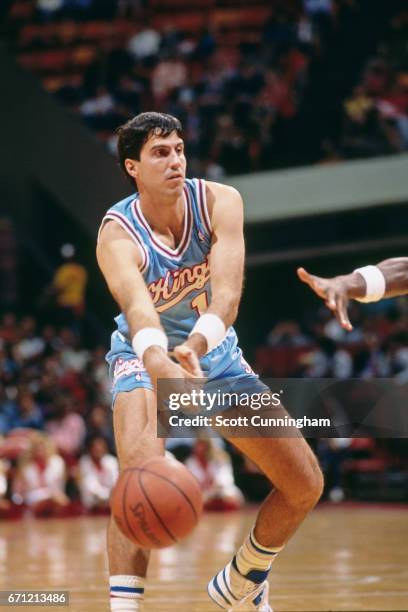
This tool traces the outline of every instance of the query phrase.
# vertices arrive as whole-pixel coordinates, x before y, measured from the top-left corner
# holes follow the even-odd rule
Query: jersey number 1
[[[209,306],[207,297],[207,293],[208,292],[204,291],[203,292],[199,294],[194,298],[191,301],[191,307],[197,312],[198,316],[200,316],[205,313]]]

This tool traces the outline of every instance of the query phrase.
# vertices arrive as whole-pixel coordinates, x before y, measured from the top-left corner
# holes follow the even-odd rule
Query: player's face
[[[140,158],[135,167],[136,175],[136,179],[139,191],[145,190],[151,193],[158,193],[164,195],[173,195],[177,196],[181,194],[183,189],[185,179],[186,167],[186,160],[184,152],[184,141],[174,132],[167,137],[159,136],[153,136],[146,142],[141,151]]]

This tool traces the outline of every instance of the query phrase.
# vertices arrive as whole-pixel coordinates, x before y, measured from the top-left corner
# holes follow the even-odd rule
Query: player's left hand
[[[177,360],[184,370],[185,370],[191,374],[191,376],[199,378],[204,378],[203,372],[202,372],[197,354],[186,342],[174,348],[174,355]]]

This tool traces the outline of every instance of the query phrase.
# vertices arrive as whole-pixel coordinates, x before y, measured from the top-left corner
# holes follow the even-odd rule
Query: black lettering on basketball
[[[147,521],[144,507],[142,503],[143,502],[139,502],[135,505],[130,507],[130,509],[135,518],[138,519],[139,526],[143,533],[155,544],[160,547],[162,545],[149,526]]]

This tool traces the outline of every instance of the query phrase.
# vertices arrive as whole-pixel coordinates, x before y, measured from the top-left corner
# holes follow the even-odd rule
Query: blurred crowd
[[[362,306],[355,302],[350,303],[349,308],[353,331],[347,333],[324,305],[315,312],[304,314],[300,321],[288,320],[278,322],[269,332],[264,345],[257,349],[254,368],[264,378],[312,378],[359,379],[368,380],[376,378],[393,379],[405,388],[408,381],[408,299],[404,297]],[[325,473],[328,498],[334,502],[343,501],[346,489],[359,489],[361,494],[365,486],[374,488],[371,494],[375,498],[375,487],[378,495],[381,486],[387,488],[394,478],[401,478],[401,499],[408,499],[408,448],[405,439],[334,438],[328,439],[311,440]]]
[[[22,64],[38,74],[46,88],[73,111],[80,113],[89,127],[97,132],[113,152],[116,142],[115,127],[140,111],[153,109],[173,113],[184,122],[190,174],[218,179],[225,174],[235,174],[308,163],[333,163],[341,159],[376,156],[408,150],[408,71],[406,43],[408,11],[400,1],[373,8],[372,4],[361,0],[288,0],[260,1],[249,7],[238,0],[199,0],[195,3],[148,0],[19,0],[11,4],[8,14],[7,31]]]
[[[67,491],[76,491],[86,507],[97,506],[103,501],[106,507],[110,489],[116,477],[117,467],[113,444],[108,380],[103,347],[86,350],[80,343],[80,336],[69,327],[57,329],[51,325],[45,325],[40,330],[36,320],[31,315],[18,319],[10,311],[2,317],[0,327],[0,452],[2,458],[3,492],[5,471],[11,477],[7,489],[7,499],[18,505],[24,504],[41,514],[64,508],[68,503]]]
[[[256,360],[257,371],[266,376],[323,378],[332,377],[339,379],[356,378],[368,379],[376,377],[383,378],[396,378],[402,382],[408,381],[408,301],[403,297],[363,306],[351,301],[349,308],[354,330],[346,333],[328,309],[323,306],[311,315],[304,315],[301,321],[288,320],[278,322],[269,332],[264,346],[258,349]]]

